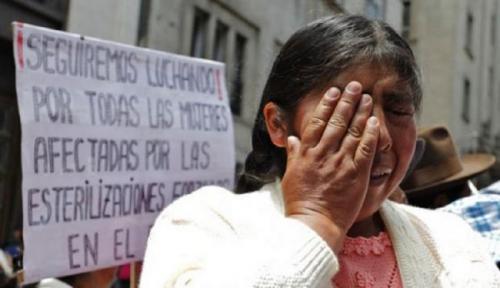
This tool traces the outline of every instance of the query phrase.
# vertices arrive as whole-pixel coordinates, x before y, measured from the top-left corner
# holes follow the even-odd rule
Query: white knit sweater
[[[338,263],[335,255],[323,240],[310,228],[298,221],[284,217],[282,198],[278,182],[264,186],[261,191],[240,195],[236,195],[222,188],[212,186],[203,188],[180,199],[166,208],[157,219],[149,237],[140,284],[140,288],[195,287],[233,288],[243,287],[332,287],[332,278],[338,270]],[[426,288],[435,287],[500,287],[500,274],[483,246],[482,240],[459,218],[453,215],[401,205],[386,201],[381,208],[381,214],[393,244],[404,287]]]

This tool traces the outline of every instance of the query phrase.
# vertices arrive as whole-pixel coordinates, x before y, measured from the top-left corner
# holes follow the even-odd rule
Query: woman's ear
[[[263,109],[263,113],[265,120],[266,126],[271,140],[274,145],[278,147],[286,147],[287,140],[288,134],[287,121],[285,120],[285,116],[281,111],[278,105],[272,102],[268,102]]]

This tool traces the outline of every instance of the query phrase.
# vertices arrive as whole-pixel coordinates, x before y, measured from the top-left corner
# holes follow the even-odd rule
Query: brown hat
[[[411,173],[400,186],[409,194],[426,190],[442,188],[442,186],[464,181],[477,175],[491,167],[495,161],[494,155],[480,153],[472,154],[467,154],[460,158],[450,133],[446,127],[442,126],[436,126],[428,128],[424,128],[419,131],[418,137],[424,139],[425,143],[425,150],[420,161]]]

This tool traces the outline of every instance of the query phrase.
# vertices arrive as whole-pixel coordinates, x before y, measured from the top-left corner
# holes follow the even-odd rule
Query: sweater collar
[[[281,182],[279,178],[277,178],[276,181],[269,183],[264,185],[260,190],[269,191],[273,203],[275,207],[281,214],[285,214],[284,207],[284,202],[282,193],[281,188]]]
[[[425,223],[407,213],[402,204],[398,204],[391,201],[386,200],[381,207],[380,212],[393,246],[404,287],[441,287],[437,284],[440,282],[439,276],[441,271],[443,271],[443,265],[435,244],[427,226]]]
[[[435,287],[439,280],[439,271],[442,271],[443,267],[434,243],[426,225],[417,219],[412,219],[410,215],[400,205],[386,199],[379,210],[383,221],[386,227],[394,249],[404,287],[416,288],[425,287]],[[269,183],[263,186],[261,190],[270,191],[270,195],[276,209],[284,214],[284,204],[280,181],[278,178],[275,182]],[[426,266],[421,264],[426,262]]]

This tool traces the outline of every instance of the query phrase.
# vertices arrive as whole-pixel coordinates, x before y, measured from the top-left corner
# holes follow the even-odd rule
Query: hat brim
[[[477,154],[465,154],[462,158],[463,169],[459,173],[424,186],[405,190],[406,193],[410,195],[429,190],[434,189],[441,188],[446,185],[450,185],[460,181],[466,180],[475,176],[483,172],[488,169],[494,164],[496,159],[494,155],[479,153]]]

